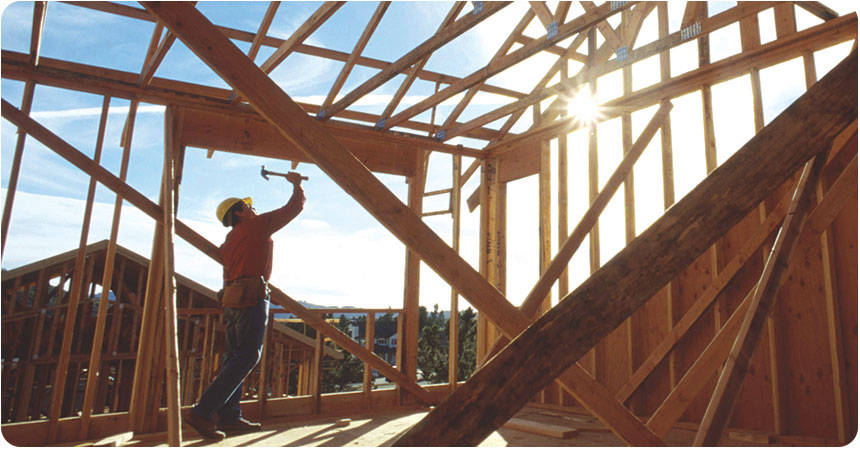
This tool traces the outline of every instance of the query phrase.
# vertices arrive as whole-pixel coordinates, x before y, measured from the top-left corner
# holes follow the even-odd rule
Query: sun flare
[[[598,121],[600,114],[600,108],[594,96],[590,95],[587,89],[583,89],[576,94],[568,103],[568,114],[577,118],[583,122],[594,122]]]

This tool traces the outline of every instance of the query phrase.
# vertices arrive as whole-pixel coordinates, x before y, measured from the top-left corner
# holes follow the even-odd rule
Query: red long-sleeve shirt
[[[304,191],[301,187],[297,186],[288,202],[283,207],[249,218],[243,218],[228,234],[224,243],[219,247],[219,252],[224,268],[223,275],[225,281],[231,281],[241,277],[250,277],[263,276],[267,281],[271,275],[273,255],[273,244],[272,235],[291,221],[302,211],[305,201]]]

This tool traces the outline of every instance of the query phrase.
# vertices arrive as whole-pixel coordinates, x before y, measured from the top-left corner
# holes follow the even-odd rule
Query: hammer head
[[[268,174],[269,172],[265,170],[265,165],[262,165],[261,167],[261,171],[260,173],[262,177],[268,181],[269,179]]]

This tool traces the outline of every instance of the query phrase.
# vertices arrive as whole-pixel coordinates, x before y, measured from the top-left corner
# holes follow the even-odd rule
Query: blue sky
[[[303,163],[298,170],[311,178],[306,184],[307,208],[298,219],[276,235],[274,283],[298,299],[317,304],[368,307],[399,307],[402,303],[404,246],[317,168]],[[89,178],[33,139],[28,139],[2,267],[7,270],[77,247]],[[252,196],[259,211],[276,208],[289,198],[291,187],[281,179],[264,180],[258,175],[261,163],[276,171],[289,170],[288,162],[218,152],[209,160],[204,149],[188,148],[178,217],[217,245],[228,231],[215,220],[214,208],[225,196]],[[48,8],[42,55],[139,73],[154,24],[52,2]],[[508,193],[508,298],[517,305],[537,279],[537,176],[510,183]],[[81,151],[93,156],[102,97],[39,85],[31,116]],[[392,61],[430,37],[449,10],[451,2],[393,2],[362,55]],[[523,1],[502,10],[432,56],[425,69],[462,77],[484,66],[528,7]],[[672,116],[677,199],[705,177],[700,94],[696,93],[675,99]],[[157,202],[163,152],[163,106],[142,104],[136,119],[128,183]],[[752,102],[749,78],[744,76],[713,87],[719,163],[753,135]],[[270,75],[294,100],[321,104],[342,64],[293,53]],[[307,40],[307,44],[350,52],[377,2],[349,2]],[[636,165],[636,217],[638,233],[661,214],[659,135]],[[802,62],[795,60],[761,72],[767,122],[804,91]],[[155,76],[223,87],[228,86],[179,42],[175,43]],[[217,24],[255,32],[269,3],[199,2],[200,11]],[[28,52],[33,3],[20,2],[4,5],[0,41],[2,49]],[[176,271],[217,290],[221,271],[215,263],[178,238]],[[123,209],[119,244],[148,257],[154,222],[127,204]],[[491,79],[490,83],[528,93],[556,57],[541,55]],[[603,263],[623,247],[623,198],[616,195],[601,220],[601,259]],[[118,174],[121,152],[119,142],[129,100],[112,99],[102,164]],[[620,119],[599,125],[601,187],[621,158]],[[283,2],[268,34],[285,39],[319,6],[319,2]],[[586,176],[579,152],[571,153],[569,225],[572,229],[587,206]],[[114,198],[111,191],[99,186],[89,243],[108,238]],[[463,204],[461,255],[476,267],[478,262],[478,210],[471,214]],[[431,270],[422,268],[422,304],[447,309],[449,290]],[[349,109],[380,114],[404,77],[398,76]],[[711,35],[713,61],[740,51],[737,25]],[[450,155],[434,154],[430,162],[427,191],[450,187]],[[2,194],[5,199],[16,136],[15,127],[2,121]],[[672,50],[673,76],[696,67],[695,43],[689,43]],[[459,120],[463,122],[500,106],[510,99],[481,93]],[[850,44],[815,54],[819,78],[849,52]],[[635,90],[657,80],[656,58],[634,65]],[[620,74],[614,72],[598,80],[598,97],[604,100],[620,95]],[[3,79],[0,85],[3,99],[19,106],[24,83]],[[575,255],[571,272],[572,286],[588,275],[587,249]],[[418,80],[398,110],[433,92],[436,84]],[[347,93],[377,72],[356,66],[340,93]],[[424,219],[445,240],[450,242],[451,220],[449,215]],[[402,177],[376,174],[390,189],[404,201],[408,188]],[[656,39],[656,13],[646,20],[637,46]],[[760,14],[763,42],[775,39],[772,11]],[[670,31],[678,30],[684,2],[670,3]],[[634,113],[634,139],[656,108]],[[588,140],[580,130],[569,137],[570,152],[586,148]],[[441,123],[462,95],[457,95],[438,108],[437,123]],[[798,8],[799,29],[821,22]],[[444,209],[445,197],[426,200],[425,211]],[[545,32],[535,18],[525,33],[536,38]],[[711,5],[711,15],[733,6],[735,2],[718,2]],[[476,174],[463,189],[464,201],[479,183]],[[513,131],[522,131],[531,125],[531,114],[525,114]],[[485,142],[459,138],[451,141],[481,149]],[[829,4],[842,14],[853,7],[848,3]],[[273,49],[264,46],[255,61],[260,64]],[[429,110],[416,119],[430,121]],[[249,43],[236,42],[246,52]],[[487,126],[500,127],[504,119]],[[569,17],[579,13],[576,5]]]

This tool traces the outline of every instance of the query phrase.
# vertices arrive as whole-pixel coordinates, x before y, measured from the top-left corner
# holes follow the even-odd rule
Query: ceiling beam
[[[42,58],[39,66],[33,67],[28,64],[29,55],[3,50],[1,62],[3,70],[0,74],[4,78],[24,81],[32,80],[40,84],[91,93],[129,99],[136,98],[148,103],[163,105],[175,105],[233,115],[244,118],[260,119],[259,115],[247,104],[232,105],[228,100],[230,94],[229,90],[165,79],[155,78],[146,88],[137,85],[138,74],[102,68],[47,58]],[[455,153],[458,146],[439,143],[427,137],[400,132],[376,133],[384,143],[386,136],[398,135],[418,139],[425,144],[427,150],[437,150]],[[377,119],[376,115],[355,111],[346,111],[340,116],[346,119],[374,124]],[[432,128],[429,124],[410,121],[401,126],[425,133],[431,132]],[[489,129],[480,129],[467,136],[475,139],[490,140],[496,133]],[[301,106],[310,114],[315,114],[319,106],[301,103]],[[467,151],[479,152],[476,148],[463,147]]]

